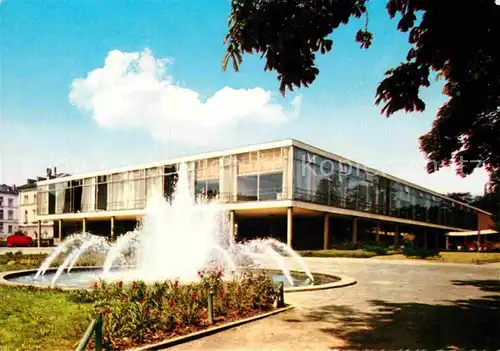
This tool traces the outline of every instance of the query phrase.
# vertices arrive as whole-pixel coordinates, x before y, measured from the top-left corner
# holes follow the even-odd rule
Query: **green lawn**
[[[473,252],[440,252],[440,258],[435,259],[438,261],[448,262],[463,263],[487,263],[500,262],[500,253],[496,252],[479,252],[481,253]]]
[[[87,327],[92,305],[74,302],[68,292],[49,289],[40,289],[29,287],[0,286],[0,350],[4,351],[25,350],[74,350]],[[39,260],[19,259],[15,260],[7,259],[6,255],[0,255],[0,271],[5,271],[34,268],[39,266]]]
[[[487,263],[500,262],[500,253],[490,252],[480,252],[479,254],[475,252],[449,252],[443,251],[439,252],[439,256],[434,256],[422,258],[410,257],[396,251],[389,250],[386,255],[378,255],[374,252],[361,249],[349,250],[329,249],[331,250],[311,250],[299,251],[299,254],[304,257],[341,257],[360,258],[393,259],[423,259],[438,262],[461,263]]]
[[[475,252],[452,252],[440,251],[438,257],[433,257],[425,258],[425,260],[436,262],[457,263],[469,263],[480,264],[489,263],[500,262],[500,253],[490,252],[480,252],[479,254]],[[419,258],[408,257],[402,254],[394,254],[396,255],[378,256],[374,258],[379,259],[386,259],[390,260],[395,259],[417,259]]]
[[[70,298],[68,293],[57,291],[14,287],[0,286],[1,305],[0,312],[0,347],[1,351],[14,350],[74,350],[78,342],[82,336],[89,322],[88,317],[91,311],[91,305],[73,302]]]
[[[304,257],[341,257],[362,258],[369,258],[377,256],[377,254],[373,252],[360,249],[352,250],[347,250],[332,249],[328,250],[310,250],[298,251],[299,254]]]

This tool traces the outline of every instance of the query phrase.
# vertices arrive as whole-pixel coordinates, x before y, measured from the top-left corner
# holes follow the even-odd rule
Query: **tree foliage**
[[[468,192],[458,192],[448,193],[447,196],[451,198],[487,211],[493,214],[493,219],[496,223],[497,230],[500,230],[500,186],[496,186],[486,190],[483,195],[475,196]]]
[[[468,204],[470,204],[474,202],[476,198],[469,192],[454,192],[452,193],[448,193],[447,196],[458,201]]]
[[[491,179],[500,179],[500,6],[496,5],[494,0],[386,0],[387,13],[392,18],[397,18],[397,30],[407,35],[410,48],[400,65],[386,72],[376,91],[376,104],[381,106],[381,112],[388,117],[399,111],[412,112],[425,110],[426,106],[420,95],[420,88],[429,86],[432,71],[446,82],[443,92],[450,99],[439,109],[431,130],[420,138],[420,148],[428,159],[427,170],[433,172],[454,163],[460,175],[465,176],[472,173],[477,167],[484,167],[490,173]],[[265,58],[265,70],[277,71],[281,94],[285,94],[287,90],[293,91],[294,87],[308,86],[314,82],[319,73],[315,60],[318,53],[325,54],[333,49],[333,41],[329,36],[337,28],[348,23],[350,19],[365,17],[366,21],[354,38],[365,50],[371,46],[373,36],[368,27],[367,0],[232,0],[228,34],[225,39],[227,53],[223,61],[223,70],[231,60],[236,71],[242,62],[242,55],[256,53]]]

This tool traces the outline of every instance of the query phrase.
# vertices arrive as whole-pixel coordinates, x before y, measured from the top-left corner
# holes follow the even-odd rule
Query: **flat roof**
[[[491,213],[449,197],[445,195],[391,175],[373,168],[364,165],[360,163],[292,138],[285,139],[264,143],[252,144],[244,146],[224,149],[216,151],[177,157],[161,161],[155,162],[121,167],[109,169],[105,169],[57,178],[38,182],[38,185],[45,185],[74,180],[135,170],[159,167],[166,165],[193,161],[203,159],[214,158],[223,156],[283,147],[294,146],[318,155],[356,166],[376,175],[378,175],[416,189],[476,210],[486,214],[491,215]]]
[[[455,232],[449,232],[444,235],[448,236],[476,236],[478,235],[478,231],[476,229],[475,231]],[[498,232],[494,230],[490,229],[486,229],[484,230],[480,230],[479,233],[481,235],[491,235],[498,234]]]

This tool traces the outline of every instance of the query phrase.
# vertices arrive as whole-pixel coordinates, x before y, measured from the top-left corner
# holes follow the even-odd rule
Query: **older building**
[[[18,218],[17,220],[18,204],[18,190],[15,185],[11,186],[4,184],[0,184],[0,239],[5,239],[9,235],[13,234],[17,230]]]
[[[132,229],[143,215],[147,199],[159,191],[169,200],[174,192],[179,164],[186,164],[191,192],[215,199],[228,210],[239,239],[269,236],[282,240],[297,249],[312,249],[329,248],[333,242],[356,241],[383,241],[389,243],[402,243],[402,234],[413,233],[417,245],[428,247],[445,247],[445,232],[478,229],[478,215],[491,216],[486,212],[432,191],[296,140],[290,139],[281,141],[186,157],[150,164],[103,171],[38,182],[37,193],[39,226],[42,221],[57,221],[59,230],[56,236],[61,237],[81,230],[113,237]]]
[[[58,239],[54,237],[54,221],[50,220],[43,220],[39,221],[37,217],[37,182],[44,181],[50,179],[56,179],[69,175],[65,173],[57,173],[57,168],[53,169],[46,169],[46,177],[38,177],[35,179],[27,179],[27,183],[18,187],[19,195],[19,205],[18,220],[19,230],[30,237],[35,240],[42,239],[40,240],[48,242],[55,238],[56,244]]]

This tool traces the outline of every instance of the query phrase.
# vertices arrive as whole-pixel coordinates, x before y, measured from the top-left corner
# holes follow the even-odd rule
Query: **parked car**
[[[34,244],[33,239],[29,236],[28,236],[21,232],[17,232],[7,237],[7,241],[6,246],[9,247],[19,247],[34,246]]]

